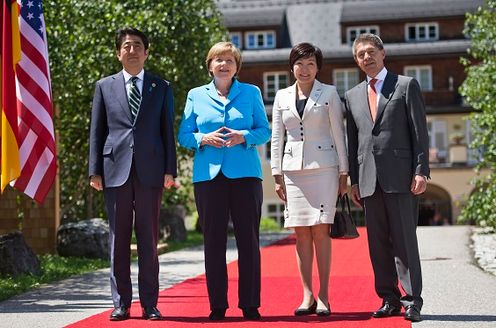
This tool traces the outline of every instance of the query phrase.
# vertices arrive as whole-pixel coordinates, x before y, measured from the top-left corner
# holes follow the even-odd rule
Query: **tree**
[[[44,11],[49,45],[53,98],[57,114],[56,127],[59,142],[58,150],[61,190],[61,210],[62,218],[81,219],[94,216],[104,216],[103,197],[89,188],[87,173],[88,142],[91,105],[95,82],[102,77],[116,72],[122,69],[116,58],[114,36],[119,27],[134,26],[146,33],[150,39],[150,55],[144,67],[172,82],[175,99],[176,124],[179,121],[187,92],[191,88],[205,83],[209,78],[204,65],[204,59],[208,50],[215,42],[225,39],[227,35],[220,22],[220,14],[213,0],[146,0],[124,1],[113,0],[105,1],[79,0],[49,0],[44,2]],[[183,188],[165,194],[165,201],[169,203],[186,202],[192,183],[183,183]],[[188,176],[187,154],[180,151],[178,160],[181,176]]]
[[[461,93],[469,104],[475,109],[470,116],[474,137],[471,147],[482,150],[480,161],[476,168],[477,176],[474,182],[475,187],[462,211],[461,218],[465,220],[474,220],[478,223],[487,225],[496,228],[496,143],[496,42],[496,0],[488,0],[485,6],[480,8],[474,14],[467,14],[464,32],[472,41],[469,53],[474,60],[462,59],[462,63],[466,66],[467,76],[460,89]],[[486,175],[480,174],[480,169],[487,169],[490,173]]]

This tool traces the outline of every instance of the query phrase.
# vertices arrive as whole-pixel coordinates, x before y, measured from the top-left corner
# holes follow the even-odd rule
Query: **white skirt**
[[[289,228],[303,226],[312,226],[320,224],[333,224],[336,210],[336,202],[338,193],[339,177],[338,167],[313,169],[294,171],[284,171],[284,178],[287,196],[287,203],[285,213],[284,227]]]

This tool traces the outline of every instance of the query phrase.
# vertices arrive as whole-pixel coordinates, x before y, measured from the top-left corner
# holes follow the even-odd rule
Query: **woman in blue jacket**
[[[271,133],[260,91],[256,86],[239,82],[235,77],[241,68],[241,53],[231,42],[219,42],[210,49],[206,59],[206,66],[213,79],[211,83],[189,90],[181,124],[179,129],[178,140],[181,146],[195,150],[193,169],[194,194],[201,228],[204,236],[206,277],[211,311],[209,318],[213,320],[223,320],[228,306],[227,295],[228,283],[226,261],[227,228],[229,219],[233,222],[239,260],[239,300],[238,307],[242,309],[244,317],[249,320],[260,320],[258,309],[260,305],[260,272],[259,229],[262,200],[262,170],[256,146],[268,142]]]

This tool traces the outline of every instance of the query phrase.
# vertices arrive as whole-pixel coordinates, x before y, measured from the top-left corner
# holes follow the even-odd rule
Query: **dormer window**
[[[374,25],[372,26],[352,26],[347,28],[347,44],[352,45],[354,40],[361,34],[366,33],[370,33],[374,34],[379,35],[379,27]]]
[[[272,49],[276,47],[276,35],[275,31],[250,31],[245,33],[245,49]]]
[[[406,24],[405,29],[405,39],[407,42],[424,41],[433,41],[439,39],[439,27],[438,23],[431,22],[429,23],[418,23]]]

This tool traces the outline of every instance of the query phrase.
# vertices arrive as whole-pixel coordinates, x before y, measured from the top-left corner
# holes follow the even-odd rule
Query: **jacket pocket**
[[[284,150],[284,154],[287,154],[292,155],[292,147],[290,146],[286,146]]]
[[[103,154],[104,156],[107,155],[107,156],[112,154],[113,147],[109,145],[108,146],[104,146],[103,150]]]
[[[404,149],[394,149],[393,152],[396,157],[403,158],[411,158],[412,156],[412,154],[410,150]]]

